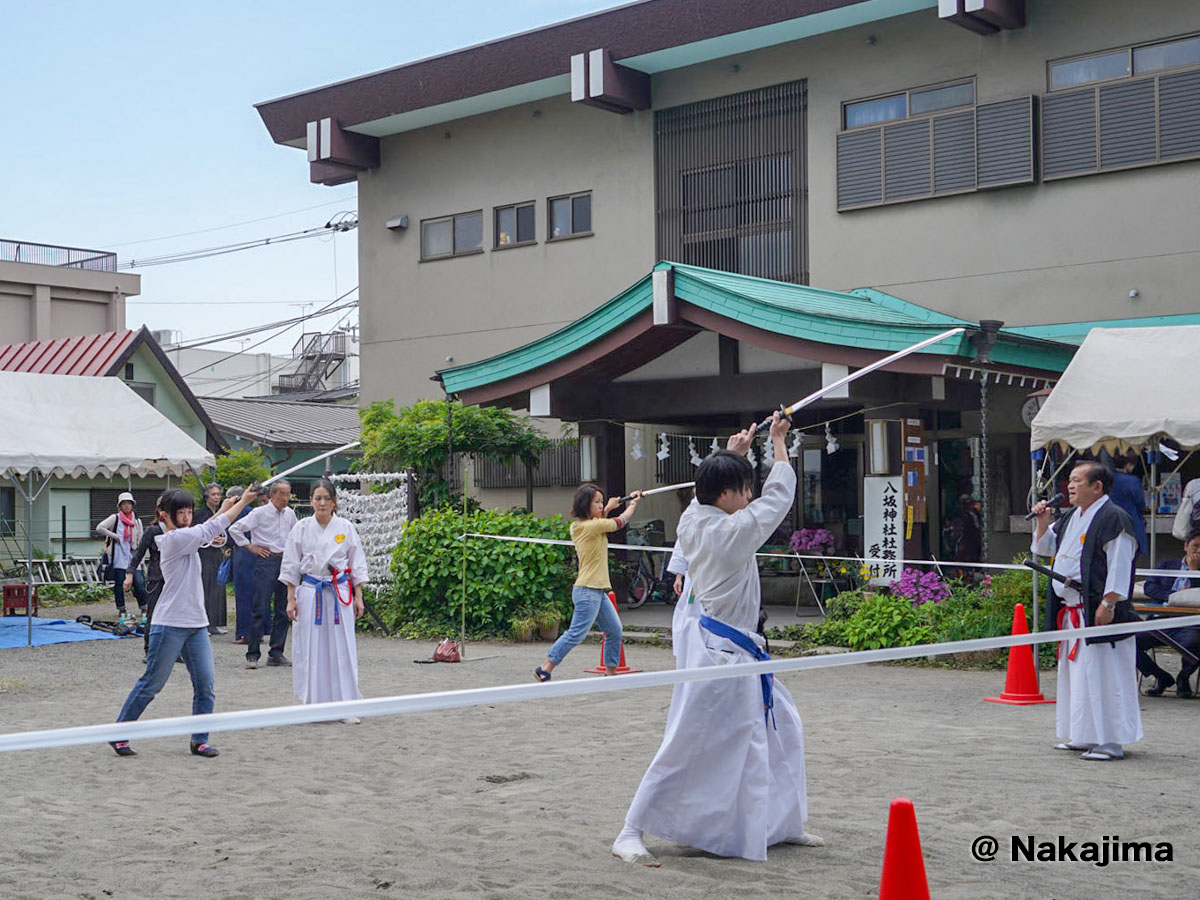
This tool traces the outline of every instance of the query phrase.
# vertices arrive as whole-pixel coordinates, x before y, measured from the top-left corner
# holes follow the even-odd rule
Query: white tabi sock
[[[812,833],[805,832],[798,836],[786,839],[784,843],[798,846],[815,847],[825,846],[826,843],[823,837]]]
[[[656,867],[660,864],[645,847],[643,842],[642,831],[626,824],[612,845],[612,854],[623,861],[648,866]]]

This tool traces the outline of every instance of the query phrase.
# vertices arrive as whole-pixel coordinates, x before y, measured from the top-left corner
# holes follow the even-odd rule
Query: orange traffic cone
[[[893,800],[890,807],[879,895],[879,900],[929,900],[930,896],[913,804],[910,799],[898,797]]]
[[[620,649],[619,664],[616,670],[616,674],[624,674],[640,672],[644,670],[636,670],[627,666],[625,656],[623,643]],[[606,674],[606,670],[604,662],[604,654],[605,638],[602,636],[600,656],[600,662],[598,666],[584,670],[585,673],[594,674]],[[608,596],[615,610],[618,609],[615,592],[609,591]]]
[[[1047,700],[1039,690],[1031,645],[1010,646],[1007,670],[1005,689],[999,697],[985,697],[985,701],[1015,705],[1028,705],[1044,703],[1054,703],[1056,700]],[[1015,604],[1012,635],[1028,634],[1023,604]]]

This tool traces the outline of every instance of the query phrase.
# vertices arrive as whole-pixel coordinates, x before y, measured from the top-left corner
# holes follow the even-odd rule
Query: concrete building
[[[469,367],[577,333],[611,302],[638,289],[661,260],[838,292],[865,287],[931,317],[1004,321],[1007,339],[1074,341],[1095,322],[1192,321],[1200,204],[1192,203],[1200,158],[1200,6],[1187,0],[1134,4],[1111,0],[809,0],[769,3],[726,0],[648,0],[264,103],[258,109],[274,141],[307,150],[314,183],[358,182],[363,401],[438,396],[429,376],[440,370],[452,381]],[[712,434],[795,395],[803,373],[860,365],[883,352],[848,329],[842,340],[866,352],[855,362],[815,343],[789,345],[697,314],[698,303],[663,294],[690,333],[630,335],[589,356],[586,342],[519,373],[523,394],[497,369],[474,396],[569,419],[620,450],[600,453],[599,474],[611,486],[649,486],[627,452],[632,432],[605,432],[582,406],[642,368],[643,398],[694,375],[728,379],[679,396],[671,416],[606,407],[605,420],[679,435]],[[980,347],[967,345],[942,358],[932,382],[860,389],[890,407],[881,417],[920,420],[928,446],[929,504],[924,550],[937,550],[939,524],[962,493],[983,492],[995,532],[1006,533],[1030,481],[1021,412],[1029,385],[998,385],[991,410],[991,450],[981,458]],[[844,517],[846,547],[862,525],[870,411],[851,389],[849,396],[817,405],[807,425],[829,421],[843,445],[858,444],[856,462],[839,473],[820,471],[811,485],[826,497],[810,505],[820,522],[833,492]],[[1029,360],[1004,374],[1051,381],[1061,362]],[[774,376],[749,394],[736,375]]]
[[[117,255],[107,252],[7,240],[0,240],[0,343],[20,343],[104,332],[125,330],[125,298],[140,294],[140,275],[117,273]]]

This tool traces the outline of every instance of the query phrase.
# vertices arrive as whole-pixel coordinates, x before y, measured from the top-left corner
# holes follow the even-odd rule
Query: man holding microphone
[[[1031,509],[1037,521],[1031,550],[1036,554],[1053,557],[1053,570],[1071,581],[1070,585],[1051,579],[1047,602],[1047,627],[1070,630],[1138,620],[1130,602],[1137,542],[1129,515],[1109,500],[1113,474],[1097,461],[1085,461],[1073,467],[1068,483],[1068,498],[1073,511],[1052,525],[1049,505],[1041,500]],[[1064,641],[1060,644],[1057,686],[1057,734],[1062,740],[1055,749],[1081,752],[1082,759],[1098,761],[1123,759],[1123,745],[1143,738],[1135,667],[1136,645],[1129,634]]]

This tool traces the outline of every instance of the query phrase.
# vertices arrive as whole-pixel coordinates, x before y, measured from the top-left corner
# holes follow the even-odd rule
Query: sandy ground
[[[899,794],[915,803],[934,898],[1089,898],[1187,896],[1200,884],[1200,829],[1194,797],[1200,730],[1200,704],[1170,697],[1142,699],[1147,738],[1121,763],[1089,763],[1052,749],[1054,706],[1007,707],[981,701],[1002,688],[1002,674],[863,666],[784,675],[805,720],[811,829],[827,838],[826,849],[775,848],[766,863],[720,859],[649,837],[661,869],[623,865],[608,854],[630,799],[660,740],[670,693],[664,688],[368,720],[359,725],[315,725],[213,734],[222,756],[212,761],[188,755],[185,737],[140,741],[137,758],[119,759],[104,745],[2,755],[0,893],[1,898],[296,898],[374,897],[471,898],[769,897],[866,898],[877,896],[888,805]],[[94,641],[0,652],[0,680],[17,685],[0,693],[0,728],[3,732],[110,721],[142,669],[140,641]],[[475,645],[463,665],[414,665],[413,659],[432,656],[432,645],[363,637],[360,642],[361,689],[369,696],[525,682],[546,645]],[[1126,840],[1173,841],[1175,860],[1169,863],[1010,862],[1006,857],[1011,834],[1084,841],[1115,834]],[[287,668],[241,669],[242,648],[215,637],[219,711],[293,704]],[[190,709],[190,684],[181,667],[146,715],[177,715]],[[668,648],[627,647],[630,663],[649,670],[673,666]],[[566,660],[557,677],[577,677],[599,657],[596,645],[585,645]],[[1002,843],[997,862],[973,861],[971,841],[986,833]]]

